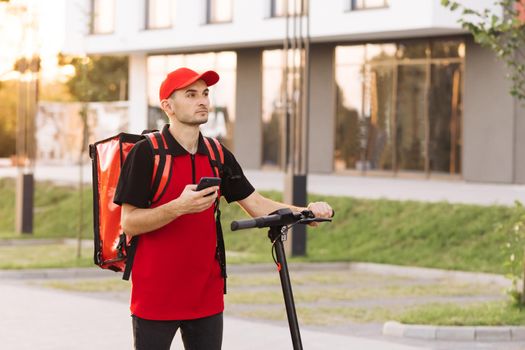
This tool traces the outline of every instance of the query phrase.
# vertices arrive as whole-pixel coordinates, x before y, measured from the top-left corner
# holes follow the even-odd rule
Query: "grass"
[[[0,231],[0,238],[36,238],[77,237],[80,227],[80,194],[79,189],[71,186],[58,186],[48,182],[36,182],[36,187],[34,199],[34,231],[32,235],[19,235],[15,234],[15,180],[11,179],[0,179]],[[93,222],[92,199],[92,192],[90,186],[83,187],[83,214],[84,220],[82,228],[82,238],[92,238],[92,232]]]
[[[297,312],[301,324],[309,325],[328,326],[356,323],[380,323],[390,320],[397,320],[404,323],[450,325],[516,325],[525,323],[525,313],[501,301],[462,305],[447,303],[434,303],[437,297],[440,301],[444,297],[475,296],[496,297],[501,295],[500,287],[489,285],[466,284],[447,280],[436,280],[430,283],[413,278],[365,274],[348,271],[323,271],[321,272],[303,272],[291,275]],[[235,273],[229,279],[229,292],[225,297],[226,311],[229,315],[270,320],[285,321],[286,317],[277,273]],[[63,280],[36,282],[46,287],[81,293],[121,293],[128,296],[130,284],[117,276],[110,278]],[[409,306],[408,300],[417,301],[418,306]]]
[[[298,322],[303,325],[329,326],[351,322],[356,323],[385,322],[384,320],[392,319],[395,313],[387,309],[381,308],[342,307],[332,308],[311,308],[297,307]],[[253,318],[277,321],[286,321],[286,312],[281,308],[275,309],[259,308],[257,309],[241,311],[235,314],[242,317]]]
[[[306,324],[313,325],[323,325],[327,326],[335,324],[340,324],[349,322],[360,323],[369,323],[373,322],[377,323],[394,318],[397,312],[389,308],[377,307],[329,307],[311,308],[299,307],[298,312],[300,316],[299,319]]]
[[[503,302],[492,302],[461,307],[455,304],[427,304],[412,308],[407,311],[397,308],[371,307],[321,307],[317,308],[307,307],[297,307],[297,313],[300,324],[324,326],[330,326],[347,323],[380,323],[390,320],[397,320],[403,323],[410,324],[436,325],[443,326],[494,326],[509,325],[522,326],[525,322],[525,312],[516,309]],[[282,321],[286,321],[286,312],[281,308],[261,308],[236,312],[237,316]]]
[[[27,269],[50,268],[75,267],[93,267],[93,252],[92,248],[84,247],[81,252],[81,259],[77,259],[77,249],[76,245],[64,244],[50,244],[48,245],[14,246],[8,246],[0,247],[0,269]]]
[[[462,306],[455,304],[428,304],[416,307],[404,313],[397,318],[401,322],[411,324],[432,324],[437,325],[460,326],[474,325],[481,326],[516,325],[521,326],[525,324],[525,310],[521,310],[509,304],[511,303],[498,301],[498,302],[479,303],[474,305]]]
[[[377,307],[371,308],[350,307],[314,308],[297,307],[298,322],[303,325],[329,326],[351,322],[356,323],[385,322],[384,321],[392,318],[397,314],[391,310]],[[257,309],[241,311],[235,314],[242,317],[263,319],[267,320],[282,321],[286,320],[286,312],[281,308],[275,309],[259,308]]]
[[[421,297],[430,295],[435,296],[467,296],[478,295],[477,290],[481,286],[475,285],[455,285],[448,289],[435,290],[440,286],[434,285],[422,287],[414,287],[396,286],[393,288],[386,288],[382,289],[372,288],[347,289],[339,287],[319,287],[308,290],[301,290],[293,292],[296,302],[309,303],[324,301],[352,301],[366,299],[378,299],[387,297],[392,298],[402,298]],[[282,296],[277,293],[268,293],[268,291],[237,291],[228,297],[229,301],[236,304],[278,304],[282,303]]]
[[[373,283],[377,280],[377,276],[361,272],[352,271],[352,274],[345,270],[339,271],[331,271],[325,273],[311,272],[291,273],[291,280],[294,286],[310,285],[315,287],[333,284],[340,285],[352,283]],[[228,284],[234,287],[239,286],[251,287],[262,286],[280,286],[280,281],[278,273],[273,271],[270,273],[259,273],[251,275],[233,275],[228,277]],[[403,281],[409,278],[394,276],[389,276],[389,280],[398,281]]]
[[[80,292],[120,292],[129,291],[130,287],[130,281],[125,281],[120,278],[105,278],[107,279],[76,280],[72,281],[56,280],[43,283],[44,286],[51,288],[63,290],[67,291]]]
[[[412,298],[431,296],[439,296],[443,297],[452,296],[457,297],[466,296],[483,295],[490,288],[492,293],[500,291],[502,287],[495,287],[491,288],[484,285],[472,285],[452,284],[446,288],[438,284],[434,284],[423,286],[389,286],[382,288],[361,288],[349,289],[336,286],[328,287],[319,287],[293,292],[296,302],[309,303],[327,301],[353,301],[367,299],[397,298],[402,299],[407,297]],[[268,290],[259,290],[257,291],[238,291],[228,296],[228,300],[237,304],[278,304],[282,303],[282,297],[277,293],[269,293]]]
[[[333,222],[308,231],[308,256],[289,259],[293,261],[359,261],[497,273],[505,273],[504,262],[507,254],[503,248],[508,240],[508,233],[523,209],[500,206],[483,206],[443,203],[425,203],[410,201],[372,200],[338,197],[310,196],[309,200],[326,200],[333,206],[337,214]],[[57,186],[49,183],[36,183],[34,229],[33,238],[66,237],[76,237],[79,231],[79,189],[72,187]],[[247,217],[240,207],[223,203],[221,207],[226,247],[233,253],[228,256],[229,263],[271,262],[270,244],[265,231],[256,229],[233,232],[229,229],[230,221]],[[0,238],[17,238],[14,232],[14,180],[0,178]],[[84,187],[83,192],[83,217],[82,238],[92,238],[92,196],[90,187]],[[280,201],[280,192],[265,192],[266,196]],[[517,259],[522,259],[522,251],[518,254]]]
[[[504,247],[508,240],[512,225],[524,209],[500,206],[483,206],[442,203],[425,203],[410,201],[373,200],[338,197],[309,196],[310,201],[323,200],[328,201],[334,208],[337,214],[333,222],[308,231],[308,256],[303,258],[292,258],[291,261],[313,261],[317,262],[338,261],[359,261],[471,271],[506,273],[503,263],[507,257]],[[250,254],[249,261],[271,261],[270,255],[269,242],[265,231],[255,229],[237,232],[225,229],[226,248]],[[238,206],[223,206],[223,223],[227,224],[232,220],[247,216]],[[280,194],[274,192],[264,193],[273,199],[280,200]],[[521,249],[517,258],[522,259]]]

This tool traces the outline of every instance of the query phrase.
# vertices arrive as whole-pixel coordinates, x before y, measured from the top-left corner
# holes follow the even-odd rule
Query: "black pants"
[[[222,344],[223,322],[223,313],[218,314],[208,317],[193,320],[171,321],[162,321],[148,320],[132,315],[132,319],[134,342],[135,350],[169,350],[173,339],[179,327],[181,331],[181,336],[186,350],[220,350]]]

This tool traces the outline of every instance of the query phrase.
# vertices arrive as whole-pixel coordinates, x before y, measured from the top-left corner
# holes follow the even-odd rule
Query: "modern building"
[[[211,90],[213,110],[203,132],[216,134],[232,149],[245,169],[282,168],[284,140],[283,80],[293,81],[297,77],[284,67],[283,44],[287,35],[309,32],[309,70],[307,146],[308,173],[338,173],[346,175],[459,179],[470,181],[524,184],[525,180],[525,110],[510,95],[505,68],[489,50],[479,47],[457,22],[457,15],[442,7],[439,0],[238,0],[67,0],[67,35],[66,50],[72,53],[128,55],[130,60],[129,80],[129,131],[136,132],[156,124],[161,115],[158,108],[158,86],[168,72],[180,66],[188,66],[198,70],[215,69],[221,76],[221,82]],[[463,0],[474,8],[493,8],[493,0]]]

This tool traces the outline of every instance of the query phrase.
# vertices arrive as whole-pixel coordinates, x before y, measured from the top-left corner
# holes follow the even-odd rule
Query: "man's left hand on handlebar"
[[[333,216],[333,210],[329,204],[325,202],[313,202],[308,205],[307,209],[309,210],[313,213],[315,217],[320,218],[329,218]],[[314,227],[319,226],[319,222],[312,222],[308,225]]]

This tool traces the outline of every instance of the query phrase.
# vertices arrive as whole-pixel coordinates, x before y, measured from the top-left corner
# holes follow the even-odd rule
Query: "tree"
[[[114,101],[127,99],[128,64],[128,57],[108,56],[92,56],[82,57],[59,54],[58,59],[60,65],[72,65],[75,69],[76,74],[71,77],[66,83],[67,88],[74,99],[82,103],[82,107],[79,113],[82,121],[81,140],[81,145],[78,162],[79,168],[79,195],[79,225],[77,251],[77,257],[81,258],[81,240],[84,223],[83,212],[83,186],[82,169],[84,157],[87,153],[88,145],[89,126],[88,121],[88,102],[101,101]]]
[[[127,100],[128,96],[127,92],[128,76],[128,58],[124,56],[92,56],[84,57],[59,55],[59,65],[65,65],[70,64],[75,68],[76,74],[71,77],[66,83],[70,92],[76,100],[81,102],[108,101]]]
[[[490,48],[506,65],[508,69],[508,75],[512,83],[510,94],[522,101],[525,101],[525,0],[494,0],[495,8],[502,9],[501,14],[491,9],[486,9],[479,11],[466,7],[457,1],[447,0],[441,0],[441,4],[453,11],[461,11],[460,24],[473,35],[475,41],[484,47]]]

